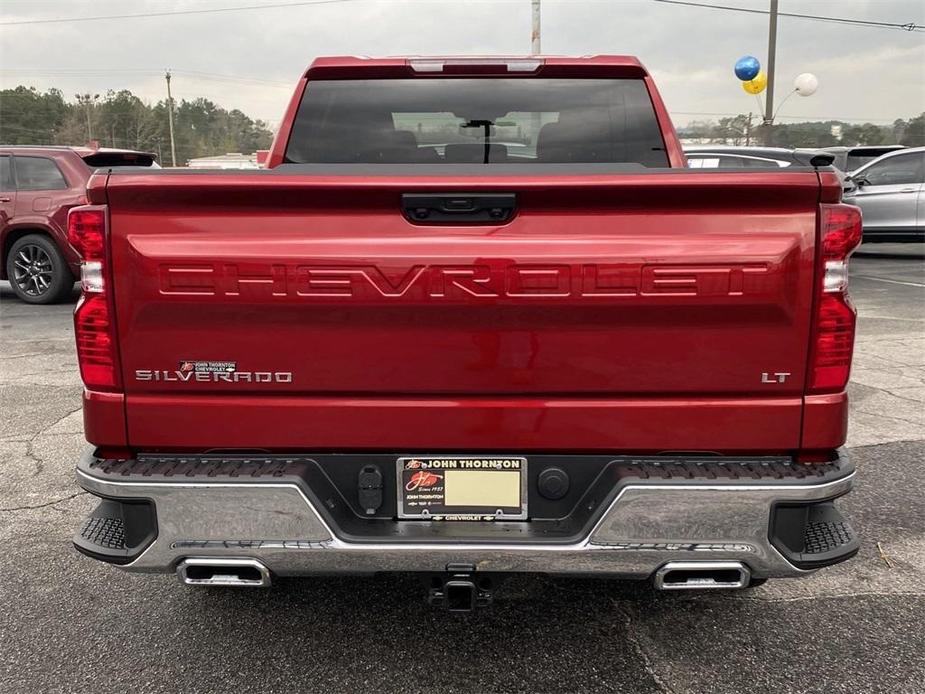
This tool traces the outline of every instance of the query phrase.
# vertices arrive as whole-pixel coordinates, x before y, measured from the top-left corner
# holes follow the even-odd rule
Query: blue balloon
[[[742,81],[749,81],[755,78],[758,74],[760,70],[760,64],[757,58],[750,56],[744,56],[736,61],[734,70],[736,77]]]

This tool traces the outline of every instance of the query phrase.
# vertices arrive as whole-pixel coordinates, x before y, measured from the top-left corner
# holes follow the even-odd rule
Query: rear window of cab
[[[305,164],[533,164],[634,164],[650,167],[669,167],[664,141],[646,85],[641,79],[481,78],[430,78],[426,79],[327,80],[309,82],[299,108],[286,151],[285,162]]]

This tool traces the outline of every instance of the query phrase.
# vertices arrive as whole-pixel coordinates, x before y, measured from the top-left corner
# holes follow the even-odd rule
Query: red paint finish
[[[848,398],[846,392],[824,395],[809,395],[805,399],[803,429],[801,447],[807,450],[831,450],[844,444],[847,436],[848,416]]]
[[[817,179],[814,173],[734,174],[667,171],[644,175],[494,178],[475,181],[313,179],[260,172],[233,176],[112,175],[108,188],[115,298],[131,443],[146,446],[227,446],[222,437],[234,437],[238,446],[298,447],[336,446],[332,434],[353,431],[339,446],[417,448],[425,431],[431,446],[620,449],[785,449],[798,445],[814,279]],[[460,189],[515,191],[519,213],[505,226],[412,226],[400,214],[398,192]],[[490,409],[500,428],[467,439],[487,410],[459,405],[451,416],[418,411],[350,405],[356,397],[399,399],[427,397],[533,397],[529,412]],[[287,382],[178,381],[174,373],[184,360],[233,361],[240,372],[292,374]],[[241,397],[240,416],[204,405],[206,395]],[[577,396],[631,402],[604,410],[572,407]],[[682,400],[709,396],[731,400],[722,409],[691,407]],[[762,372],[790,372],[785,383],[762,384]],[[184,429],[165,425],[168,409],[183,415]],[[138,380],[136,370],[167,373],[163,380]],[[651,410],[634,403],[648,398]]]
[[[83,408],[85,436],[88,442],[98,446],[125,446],[129,444],[126,434],[125,403],[125,396],[120,393],[97,392],[86,389],[83,394]]]
[[[839,445],[845,436],[836,424],[846,402],[827,396],[804,408],[815,295],[819,282],[819,201],[838,196],[838,181],[806,170],[763,172],[690,171],[676,168],[615,174],[345,175],[278,172],[118,174],[91,180],[90,200],[109,207],[108,234],[128,445],[141,449],[203,450],[208,449],[452,451],[659,451],[782,452]],[[517,214],[504,224],[437,226],[407,222],[399,207],[402,193],[515,193]],[[647,79],[673,167],[683,166],[683,156],[662,103],[638,62],[617,56],[589,60],[548,59],[534,74],[633,74]],[[410,76],[408,60],[327,59],[314,63],[307,79]],[[269,167],[279,165],[306,79],[301,80],[269,157]],[[196,372],[192,362],[227,362],[231,369]],[[114,431],[111,446],[124,445]]]
[[[670,450],[769,453],[796,449],[799,445],[801,402],[800,397],[710,398],[471,397],[371,396],[250,396],[236,395],[128,395],[130,444],[141,449],[206,450],[216,448],[262,448],[272,450],[378,450],[407,452],[424,451],[618,451],[655,453]]]

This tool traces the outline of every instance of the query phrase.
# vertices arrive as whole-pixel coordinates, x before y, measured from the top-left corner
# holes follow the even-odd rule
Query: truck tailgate
[[[145,447],[332,449],[350,445],[367,449],[696,450],[785,450],[798,447],[812,306],[819,182],[816,172],[735,173],[664,170],[625,175],[449,177],[324,177],[273,172],[180,174],[166,171],[110,175],[107,187],[116,307],[130,445]],[[401,214],[402,193],[503,193],[516,195],[516,214],[507,224],[451,225],[414,224]]]

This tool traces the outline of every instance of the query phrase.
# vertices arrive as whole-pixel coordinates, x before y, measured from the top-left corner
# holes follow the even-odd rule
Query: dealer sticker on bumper
[[[481,457],[441,456],[437,457],[400,457],[397,462],[399,484],[398,495],[399,518],[411,519],[489,521],[506,519],[522,520],[527,518],[526,477],[527,458],[498,456]]]

